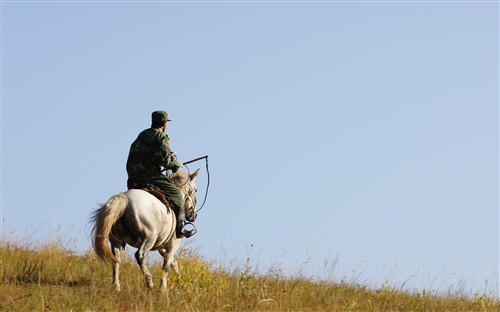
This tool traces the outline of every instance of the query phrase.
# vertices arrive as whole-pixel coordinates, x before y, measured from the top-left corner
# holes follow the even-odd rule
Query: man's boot
[[[186,223],[185,216],[185,208],[183,207],[179,207],[177,217],[177,223],[176,232],[177,238],[181,238],[183,237],[188,238],[192,236],[197,232],[196,228],[194,228],[190,230],[185,229],[185,225],[191,223]]]

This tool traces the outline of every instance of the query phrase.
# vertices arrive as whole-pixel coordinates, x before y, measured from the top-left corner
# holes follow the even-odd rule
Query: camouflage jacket
[[[130,149],[126,166],[127,171],[129,178],[146,178],[161,175],[161,166],[174,171],[178,170],[181,164],[176,159],[169,147],[169,138],[160,128],[150,128],[141,132],[131,146]]]

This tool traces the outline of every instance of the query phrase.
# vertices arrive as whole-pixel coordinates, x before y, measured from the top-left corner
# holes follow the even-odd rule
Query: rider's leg
[[[192,236],[196,233],[196,229],[193,229],[189,230],[185,229],[186,222],[184,205],[177,207],[177,209],[173,209],[178,211],[177,216],[177,221],[176,234],[178,238],[186,237],[187,238]]]

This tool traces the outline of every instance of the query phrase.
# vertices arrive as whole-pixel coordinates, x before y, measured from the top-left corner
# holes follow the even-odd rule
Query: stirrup
[[[192,222],[184,222],[184,223],[180,229],[177,233],[176,232],[177,238],[188,238],[196,234],[197,232],[197,230],[195,226]],[[186,225],[190,225],[193,226],[193,229],[189,230],[187,230],[184,228]]]

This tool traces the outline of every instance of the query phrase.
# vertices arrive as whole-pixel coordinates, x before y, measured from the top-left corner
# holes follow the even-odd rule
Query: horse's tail
[[[91,222],[93,222],[92,237],[92,242],[94,250],[99,258],[104,261],[119,262],[110,250],[108,241],[112,228],[115,223],[123,214],[128,205],[128,198],[123,194],[118,194],[111,197],[108,201],[95,211],[91,217]]]

